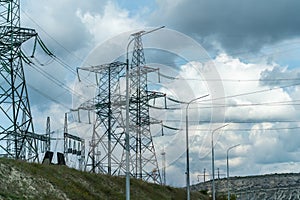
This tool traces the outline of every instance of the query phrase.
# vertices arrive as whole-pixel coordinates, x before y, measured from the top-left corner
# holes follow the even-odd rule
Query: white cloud
[[[263,63],[245,63],[238,59],[229,56],[225,54],[221,54],[214,59],[217,70],[224,81],[225,96],[238,95],[231,98],[225,98],[225,105],[236,105],[226,107],[225,118],[234,122],[245,122],[243,123],[231,123],[226,127],[224,132],[220,131],[215,134],[215,145],[216,164],[221,170],[226,171],[226,149],[236,144],[242,144],[230,152],[230,160],[232,164],[231,173],[234,175],[245,175],[261,173],[261,169],[265,164],[277,166],[281,163],[288,162],[296,162],[297,159],[292,152],[299,151],[297,144],[293,143],[296,139],[292,129],[288,129],[299,125],[296,123],[281,122],[279,121],[297,119],[297,111],[293,105],[284,105],[273,102],[295,101],[293,94],[297,87],[293,87],[289,90],[281,89],[276,89],[270,90],[270,86],[260,84],[260,80],[262,72],[276,68],[282,69],[282,73],[286,72],[290,73],[286,66],[282,67],[275,63],[271,64]],[[189,115],[191,122],[189,127],[190,143],[190,161],[192,178],[195,183],[198,174],[202,173],[203,168],[210,169],[211,165],[211,155],[210,132],[204,130],[210,128],[209,124],[205,124],[197,125],[197,120],[209,119],[210,112],[203,108],[201,106],[207,107],[207,102],[200,105],[200,109],[196,113],[194,109],[190,109]],[[194,96],[199,95],[198,91],[209,91],[204,84],[188,79],[202,79],[201,75],[192,70],[197,66],[201,68],[204,64],[194,64],[193,67],[186,65],[180,67],[178,73],[184,80],[175,80],[167,85],[165,85],[164,91],[171,91],[179,96],[191,96],[191,90]],[[173,138],[182,138],[173,140],[168,137],[167,141],[172,143],[168,143],[162,138],[157,144],[158,146],[164,144],[167,153],[166,155],[170,160],[175,161],[181,155],[185,157],[185,127],[184,118],[185,112],[179,111],[173,111],[174,115],[166,115],[167,119],[181,119],[183,123],[179,124],[173,123],[174,126],[178,125],[183,129]],[[172,179],[167,182],[172,185],[181,186],[185,186],[185,178],[176,181]],[[170,165],[181,166],[181,176],[185,173],[184,163],[169,162]],[[239,95],[239,94],[255,92],[252,95]],[[265,105],[256,105],[261,103],[269,103]],[[216,124],[215,127],[221,126],[223,124]],[[270,172],[274,171],[271,166]],[[221,106],[212,104],[211,106]],[[278,167],[275,172],[279,171]],[[256,92],[264,90],[264,92]]]
[[[33,106],[32,111],[34,120],[34,124],[36,124],[36,131],[41,134],[45,134],[46,126],[46,121],[47,117],[50,117],[51,123],[51,127],[52,131],[61,130],[63,130],[64,120],[64,116],[65,112],[67,112],[65,108],[57,104],[50,104],[47,109],[42,110],[35,106]]]
[[[297,171],[299,159],[296,157],[300,150],[298,144],[299,138],[296,133],[298,129],[288,129],[298,126],[297,122],[284,123],[272,121],[289,120],[299,120],[298,106],[287,104],[277,104],[273,102],[281,102],[299,100],[299,87],[269,90],[284,82],[278,82],[272,85],[258,80],[262,78],[298,78],[299,70],[273,63],[262,62],[252,63],[246,63],[239,59],[231,57],[225,54],[221,54],[214,59],[217,70],[223,80],[235,79],[240,81],[223,81],[226,96],[265,90],[265,92],[227,98],[226,103],[237,107],[226,107],[226,119],[234,121],[253,122],[253,123],[230,124],[226,129],[233,129],[218,133],[216,140],[216,163],[224,172],[226,149],[234,144],[242,144],[238,148],[231,152],[231,175],[245,175],[261,173]],[[129,12],[111,1],[78,1],[64,0],[55,2],[30,0],[25,3],[25,11],[41,25],[46,32],[73,52],[88,52],[85,50],[119,33],[143,27],[147,23],[142,21],[136,16],[130,16]],[[167,159],[169,164],[167,170],[167,183],[176,186],[183,186],[185,182],[185,160],[179,158],[185,151],[184,110],[184,105],[182,110],[171,111],[167,114],[163,114],[163,119],[176,119],[181,121],[171,124],[182,129],[174,136],[169,136],[156,139],[156,150],[160,150],[165,145]],[[209,129],[209,124],[198,125],[197,120],[210,120],[211,108],[203,109],[191,109],[189,113],[190,119],[190,135],[194,137],[191,142],[191,175],[194,182],[198,174],[202,173],[203,168],[210,169],[210,131],[199,131],[194,129]],[[162,91],[184,100],[211,92],[215,88],[209,87],[201,73],[210,68],[204,63],[192,62],[177,69],[166,69],[184,79],[162,85],[166,87]],[[58,105],[50,105],[47,109],[43,110],[33,105],[32,110],[35,124],[38,124],[37,131],[43,131],[47,116],[51,116],[54,129],[63,128],[63,120],[65,109]],[[152,35],[158,41],[180,49],[176,42],[176,37],[170,37],[166,34],[157,36]],[[221,38],[219,42],[209,33],[210,41],[225,46],[233,46]],[[32,80],[39,80],[39,87],[51,94],[55,89],[41,86],[46,83],[33,76]],[[167,10],[164,16],[173,16],[171,11],[183,1],[171,1],[174,7]],[[56,49],[52,41],[48,38],[48,44],[60,55],[65,55],[66,53]],[[38,29],[31,21],[24,16],[25,24]],[[159,0],[158,4],[163,8],[169,4]],[[206,102],[199,105],[206,107],[211,107],[211,102]],[[56,76],[59,70],[52,70],[52,74]],[[199,82],[190,80],[194,78],[204,80]],[[64,79],[64,74],[60,74],[59,79]],[[269,105],[255,105],[261,103],[269,103]],[[234,131],[234,129],[245,129],[244,131]],[[269,130],[277,128],[287,128],[287,129]],[[201,26],[193,26],[197,30]],[[157,38],[164,36],[162,41]],[[249,107],[245,104],[255,104]],[[259,47],[264,44],[255,44]],[[172,162],[178,159],[177,164]],[[175,133],[171,131],[166,133]]]
[[[131,30],[143,27],[143,23],[138,20],[138,19],[130,17],[128,11],[120,8],[119,9],[118,5],[110,1],[104,6],[103,14],[94,14],[89,11],[85,12],[80,9],[77,10],[76,14],[80,19],[82,23],[83,23],[94,38],[94,42],[97,43],[102,42],[107,39],[114,35]]]

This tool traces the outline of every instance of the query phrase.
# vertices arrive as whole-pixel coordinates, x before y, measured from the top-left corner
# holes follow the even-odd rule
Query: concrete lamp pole
[[[226,124],[224,125],[219,127],[213,130],[211,134],[211,140],[212,156],[212,178],[213,176],[212,185],[212,190],[213,200],[215,200],[216,199],[215,194],[215,176],[214,161],[214,145],[213,136],[216,131],[225,127],[229,125],[230,124]]]
[[[190,104],[202,98],[209,96],[209,94],[190,100],[187,104],[186,107],[186,184],[187,196],[187,200],[190,200],[190,180],[189,163],[189,144],[188,137],[189,139],[188,132],[188,109]]]
[[[128,56],[129,48],[130,44],[135,40],[135,37],[134,37],[128,42],[126,52],[126,116],[125,135],[125,141],[126,159],[126,200],[130,200],[130,173],[129,158],[130,154],[129,145],[129,102],[130,95],[129,97],[129,76],[130,72],[129,65],[129,60]],[[160,29],[164,28],[166,26],[161,26],[163,27],[156,28],[152,30],[145,32],[147,31],[142,31],[140,35],[139,34],[140,37],[147,34],[151,33]]]
[[[240,146],[240,144],[238,144],[233,146],[232,146],[227,149],[227,186],[228,196],[228,200],[230,200],[230,195],[229,180],[229,151],[234,148]]]

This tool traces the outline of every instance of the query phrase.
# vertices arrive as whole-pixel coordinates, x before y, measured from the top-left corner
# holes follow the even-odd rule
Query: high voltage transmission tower
[[[90,120],[90,112],[94,112],[96,118],[93,124],[92,140],[90,141],[86,166],[86,170],[104,173],[111,175],[118,175],[120,171],[124,171],[126,169],[121,164],[121,154],[123,150],[125,136],[123,126],[124,128],[124,121],[122,117],[122,106],[124,107],[125,98],[121,96],[120,85],[120,78],[124,70],[125,64],[120,62],[116,62],[92,67],[81,68],[79,69],[95,73],[97,80],[97,96],[79,106],[79,110],[88,110],[88,117]]]
[[[0,81],[0,156],[3,156],[18,159],[32,160],[33,161],[38,159],[38,142],[44,142],[48,141],[47,137],[35,134],[33,126],[32,117],[29,102],[26,84],[23,66],[22,59],[26,59],[21,50],[21,44],[33,37],[37,38],[37,32],[33,29],[20,27],[20,4],[19,0],[0,0]]]
[[[125,175],[126,170],[125,159],[125,94],[122,93],[120,83],[121,79],[125,77],[125,71],[126,63],[117,62],[89,67],[83,67],[78,69],[95,73],[97,84],[97,95],[89,101],[85,102],[75,109],[78,113],[79,119],[85,116],[91,119],[90,113],[93,112],[96,116],[93,125],[92,139],[89,145],[88,156],[86,164],[86,170],[104,173],[111,175]],[[129,133],[130,155],[130,173],[133,177],[161,184],[162,182],[154,146],[150,129],[150,125],[156,121],[150,121],[149,110],[149,101],[154,98],[165,97],[162,93],[148,91],[147,82],[147,74],[158,70],[146,66],[141,36],[142,31],[131,35],[134,37],[134,46],[132,54],[132,61],[130,67],[130,97],[129,104],[130,118]],[[82,110],[87,110],[84,115]]]
[[[135,152],[130,154],[131,160],[135,162],[133,165],[132,172],[136,178],[147,180],[155,180],[153,181],[161,183],[161,176],[159,171],[157,159],[154,146],[150,129],[150,125],[151,123],[149,113],[149,102],[150,98],[156,98],[161,97],[159,93],[153,93],[148,91],[147,78],[149,73],[159,70],[152,68],[146,66],[142,41],[141,37],[144,32],[143,31],[132,34],[134,38],[134,46],[132,54],[132,59],[130,73],[130,92],[129,117],[130,141],[130,146]],[[123,158],[125,159],[125,152],[124,150]]]

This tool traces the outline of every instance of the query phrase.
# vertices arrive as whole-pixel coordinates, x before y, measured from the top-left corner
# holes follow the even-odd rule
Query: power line
[[[84,62],[84,59],[79,57],[75,54],[69,50],[65,47],[53,37],[49,34],[34,20],[24,11],[22,9],[22,11],[27,17],[29,19],[37,26],[41,29],[42,33],[43,32],[58,45],[63,49],[70,55],[78,60],[82,62]],[[51,55],[52,59],[55,61],[70,72],[74,75],[77,75],[77,71],[74,69],[67,63],[55,55]],[[90,79],[85,79],[90,83],[92,83],[88,80]],[[43,65],[40,63],[39,63],[39,64]],[[37,60],[36,57],[35,59]]]
[[[240,131],[238,132],[242,131],[240,132],[246,131],[244,132],[248,131],[259,130],[269,131],[284,130],[289,130],[300,129],[300,126],[296,126],[294,127],[285,127],[269,128],[245,128],[229,129],[225,129],[221,131],[226,132],[231,131],[235,132]],[[194,128],[190,128],[190,130],[205,131],[211,131],[211,129]]]
[[[219,97],[211,99],[206,99],[199,101],[199,103],[204,102],[212,101],[217,100],[227,99],[236,97],[252,95],[253,94],[257,94],[261,93],[268,92],[275,90],[282,89],[294,86],[300,85],[300,82],[296,83],[290,84],[289,85],[279,86],[272,88],[265,89],[259,90],[243,93],[236,94],[222,97]]]
[[[261,106],[295,106],[300,105],[299,99],[294,101],[278,102],[272,102],[254,103],[236,104],[212,104],[209,106],[204,106],[200,105],[196,107],[192,107],[191,109],[203,109],[220,108],[238,107],[244,107]]]
[[[186,80],[191,81],[208,82],[218,82],[216,81],[223,82],[261,82],[259,81],[266,82],[270,82],[287,81],[300,81],[300,78],[273,78],[249,79],[231,79],[226,78],[222,79],[223,78],[217,79],[208,79],[202,78],[204,79],[196,78],[187,78],[175,76],[166,75],[166,74],[159,72],[159,76],[163,77],[167,79],[174,80]],[[155,83],[157,82],[152,82]]]
[[[21,10],[29,20],[30,20],[43,32],[51,39],[59,46],[63,49],[70,55],[77,59],[78,60],[82,62],[83,60],[84,62],[84,59],[79,57],[73,53],[65,47],[53,37],[49,34],[48,33],[48,32],[39,25],[35,20],[31,18],[29,14],[21,9]],[[75,71],[74,69],[73,71]]]
[[[290,105],[295,106],[300,105],[300,100],[292,100],[290,101],[277,101],[271,102],[251,103],[241,103],[237,104],[215,103],[202,103],[202,101],[198,103],[197,102],[197,106],[194,106],[189,109],[206,109],[228,107],[242,107],[261,106],[288,106]],[[171,102],[179,103],[177,104],[167,105],[167,107],[159,107],[148,105],[152,108],[160,110],[178,110],[185,109],[182,107],[178,107],[178,104],[183,104],[186,102],[181,101],[168,97],[167,99],[173,101]],[[210,99],[208,100],[204,100],[206,101],[210,101]],[[243,94],[238,94],[242,96]],[[225,99],[228,97],[224,97]],[[246,93],[245,94],[249,94],[247,93]]]
[[[50,96],[39,90],[33,86],[31,84],[27,83],[28,87],[30,88],[39,94],[52,101],[60,105],[69,110],[71,109],[71,108],[64,104],[58,101]]]
[[[260,120],[252,121],[248,120],[250,121],[236,120],[226,120],[226,118],[224,122],[216,122],[209,120],[189,120],[189,122],[199,123],[199,125],[207,123],[228,123],[245,124],[245,123],[249,124],[266,123],[291,123],[300,122],[300,120],[286,120],[282,119],[274,120],[264,120],[258,121]],[[165,122],[175,122],[173,123],[180,122],[185,122],[185,120],[173,119],[156,119]]]
[[[37,65],[33,64],[31,65],[29,65],[39,73],[58,86],[63,88],[72,94],[77,96],[82,99],[85,99],[85,97],[81,94],[77,92],[68,86],[64,83],[59,80],[44,70],[38,67]]]

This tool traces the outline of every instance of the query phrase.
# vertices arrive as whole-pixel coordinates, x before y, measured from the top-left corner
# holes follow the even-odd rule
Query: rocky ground
[[[125,178],[100,174],[95,174],[71,169],[65,166],[53,165],[45,165],[33,163],[26,163],[22,161],[18,161],[0,158],[0,200],[19,200],[23,199],[42,200],[46,199],[49,200],[95,200],[114,200],[125,199]],[[181,200],[186,198],[186,191],[182,188],[175,188],[167,186],[163,186],[155,184],[147,183],[141,180],[131,179],[131,199],[134,200],[152,200],[176,199]],[[191,200],[208,200],[208,196],[198,192],[191,192]]]
[[[283,199],[287,200],[300,199],[300,173],[291,173],[289,174],[275,174],[258,176],[238,177],[232,177],[229,182],[231,193],[238,199],[256,200],[273,199]],[[227,179],[219,179],[215,180],[216,190],[218,194],[227,194]],[[208,193],[211,193],[211,181],[206,182],[198,184],[193,186],[191,190],[198,191],[208,191]]]

